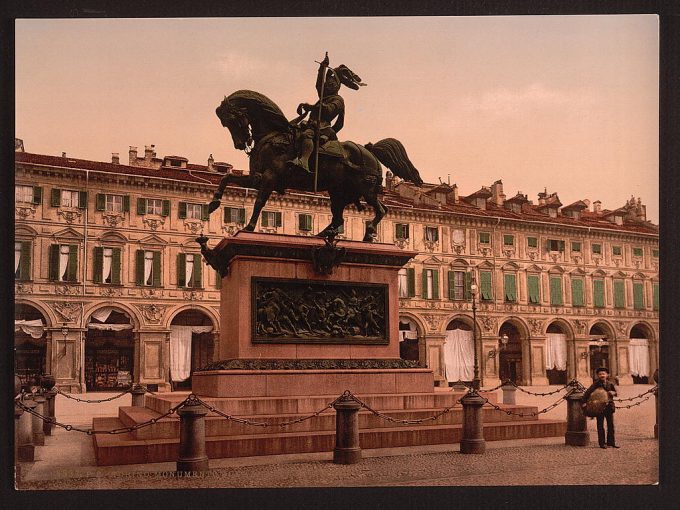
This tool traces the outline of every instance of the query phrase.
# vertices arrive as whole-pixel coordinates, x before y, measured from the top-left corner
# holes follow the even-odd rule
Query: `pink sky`
[[[225,94],[248,87],[272,98],[291,119],[299,102],[314,102],[316,63],[328,50],[332,65],[346,64],[369,84],[358,91],[343,88],[347,117],[339,138],[364,143],[392,136],[402,141],[425,181],[451,180],[464,196],[501,178],[508,197],[520,190],[535,201],[539,191],[557,192],[565,205],[580,199],[601,200],[604,208],[617,209],[632,195],[641,197],[651,221],[658,222],[658,19],[655,15],[601,16],[184,19],[18,20],[16,24],[16,136],[24,140],[26,151],[106,161],[117,151],[125,163],[129,146],[155,145],[159,155],[181,155],[204,165],[209,155],[246,169],[248,157],[234,149],[228,134],[213,112]]]

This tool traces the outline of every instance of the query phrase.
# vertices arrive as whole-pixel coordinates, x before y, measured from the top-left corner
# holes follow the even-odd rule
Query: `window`
[[[49,268],[49,276],[51,281],[69,282],[73,282],[77,281],[78,254],[78,245],[60,245],[56,244],[50,246],[50,250],[49,255],[50,259]]]
[[[31,280],[31,242],[27,241],[22,241],[20,242],[15,242],[15,280]]]
[[[41,203],[42,199],[42,188],[40,187],[17,185],[15,188],[15,203],[29,203],[37,205]]]
[[[261,220],[261,227],[282,227],[282,216],[281,212],[275,211],[277,212],[271,211],[262,211]]]
[[[622,250],[621,246],[613,246],[612,249],[612,255],[615,256],[621,256],[622,254]]]
[[[492,280],[492,276],[491,272],[485,271],[480,271],[480,299],[486,301],[493,300]]]
[[[602,248],[601,244],[592,244],[591,246],[593,255],[594,254],[601,254],[602,252]]]
[[[579,278],[572,278],[571,282],[572,296],[572,306],[577,307],[581,307],[585,305],[584,300],[584,283],[583,279]]]
[[[503,242],[504,246],[514,246],[514,235],[504,235],[503,238]]]
[[[643,282],[633,282],[633,291],[634,305],[634,309],[639,310],[644,309],[644,299],[643,286]]]
[[[551,251],[556,251],[563,252],[565,248],[565,244],[563,240],[548,239],[548,250]]]
[[[640,247],[634,247],[632,250],[633,256],[636,257],[642,257],[643,255],[643,249]]]
[[[658,259],[659,257],[659,250],[657,249],[652,249],[652,257]]]
[[[571,245],[571,251],[580,253],[581,251],[581,242],[572,242]]]
[[[434,269],[424,269],[422,275],[422,294],[424,299],[439,299],[439,271]]]
[[[527,246],[531,248],[537,248],[538,246],[538,239],[535,237],[528,237],[527,240]]]
[[[177,283],[178,287],[195,288],[202,288],[202,275],[201,254],[192,254],[178,253],[177,272]]]
[[[432,227],[426,226],[425,229],[425,240],[427,241],[434,242],[438,242],[439,240],[439,231],[438,227]]]
[[[600,308],[604,307],[604,280],[598,279],[593,281],[593,298],[594,306]]]
[[[415,296],[415,270],[412,268],[403,268],[398,272],[399,277],[398,281],[399,285],[399,298],[406,298]]]
[[[206,221],[209,219],[208,204],[196,204],[183,202],[179,202],[178,213],[179,219],[192,219]]]
[[[160,287],[161,283],[161,253],[157,251],[141,250],[137,250],[136,255],[136,285],[141,286],[147,286]]]
[[[527,277],[527,283],[529,299],[529,304],[540,304],[540,276],[536,274],[528,274]]]
[[[130,197],[126,195],[100,194],[96,194],[95,207],[96,211],[101,211],[109,213],[117,213],[128,212],[130,208]]]
[[[448,271],[449,295],[449,299],[454,300],[470,300],[470,290],[471,278],[470,273],[463,271]]]
[[[300,231],[307,232],[312,231],[312,214],[298,214],[298,228]]]
[[[562,276],[550,276],[550,301],[551,305],[562,305],[563,303],[562,280]]]
[[[245,224],[245,208],[224,207],[224,223],[239,224]]]
[[[124,212],[124,197],[119,195],[108,195],[108,193],[105,197],[105,208],[106,212]],[[128,211],[129,209],[129,201],[128,203]]]
[[[119,285],[121,282],[121,248],[95,247],[93,251],[93,257],[94,261],[93,268],[93,279],[94,283]]]
[[[614,299],[614,304],[615,308],[625,308],[625,284],[624,280],[617,279],[613,281]]]
[[[504,274],[504,278],[505,302],[516,302],[516,274]]]
[[[491,240],[490,233],[486,232],[480,232],[479,235],[479,243],[482,244],[490,244]]]
[[[140,215],[150,214],[152,215],[169,216],[170,210],[170,200],[139,198],[137,200],[137,214]]]
[[[78,191],[64,190],[53,188],[51,195],[51,206],[55,207],[86,208],[87,204],[87,192],[83,191]]]
[[[659,309],[659,283],[656,282],[652,284],[653,292],[653,310],[658,311]]]
[[[395,239],[398,240],[404,240],[409,239],[410,235],[409,234],[409,225],[407,224],[401,224],[397,223],[396,225],[395,223]]]
[[[61,197],[61,207],[78,207],[79,203],[79,197],[78,192],[72,191],[62,190]]]

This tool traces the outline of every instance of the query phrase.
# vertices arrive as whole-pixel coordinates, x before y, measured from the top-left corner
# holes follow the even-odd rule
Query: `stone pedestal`
[[[55,408],[56,396],[57,392],[53,389],[48,389],[50,390],[45,390],[44,395],[45,400],[44,409],[44,414],[52,420],[56,419],[55,418]],[[51,436],[54,425],[53,423],[46,421],[43,424],[43,433],[47,436]]]
[[[510,384],[505,384],[501,387],[503,394],[503,404],[507,404],[516,405],[516,394],[517,388]]]
[[[23,412],[19,419],[19,429],[18,433],[19,437],[18,444],[18,460],[22,462],[34,462],[34,452],[35,448],[32,441],[33,441],[32,416],[29,412]],[[22,402],[24,406],[32,410],[35,408],[35,403],[31,400],[26,399]]]
[[[467,454],[483,454],[485,451],[485,442],[483,434],[483,430],[482,407],[485,401],[482,397],[475,393],[468,393],[461,401],[463,408],[463,436],[460,442],[460,452]]]
[[[14,454],[15,476],[16,480],[19,481],[21,477],[21,471],[19,463],[19,450],[20,434],[19,430],[21,417],[24,412],[20,407],[15,406],[14,411]]]
[[[567,430],[565,434],[565,444],[573,446],[587,446],[589,443],[589,433],[587,429],[587,422],[581,406],[581,400],[583,396],[583,392],[579,391],[574,391],[566,396],[567,404]]]
[[[44,421],[39,417],[41,416],[32,415],[32,428],[33,444],[37,446],[44,446],[45,443],[43,427]],[[45,414],[44,409],[44,405],[46,401],[42,396],[36,395],[34,398],[35,406],[34,411],[38,414],[44,416]]]
[[[139,407],[144,407],[144,402],[146,391],[146,387],[140,384],[134,384],[131,390],[132,400],[132,406]]]
[[[336,445],[334,449],[333,462],[337,464],[351,464],[358,463],[361,459],[361,450],[359,440],[359,433],[358,412],[361,407],[359,403],[354,400],[342,400],[333,405],[336,411]]]
[[[206,453],[205,434],[205,417],[207,410],[204,406],[197,402],[190,402],[178,411],[180,418],[180,435],[179,454],[176,467],[178,472],[193,472],[206,471],[208,468],[208,458]]]

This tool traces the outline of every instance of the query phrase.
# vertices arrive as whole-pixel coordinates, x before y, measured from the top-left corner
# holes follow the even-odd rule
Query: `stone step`
[[[273,434],[257,434],[226,436],[212,436],[206,438],[206,450],[209,458],[219,458],[333,451],[335,444],[335,431],[311,431],[307,432],[281,432]],[[123,438],[119,435],[94,435],[97,466],[177,461],[180,440],[174,438],[148,440]],[[453,425],[386,427],[360,431],[360,446],[365,449],[459,443],[462,436],[462,424]],[[566,431],[566,422],[554,420],[524,420],[490,423],[484,423],[484,438],[488,441],[563,436]],[[94,418],[93,423],[96,429],[104,428],[102,420],[112,419]]]
[[[274,434],[280,432],[293,432],[335,430],[335,410],[329,409],[323,413],[315,417],[296,424],[283,427],[278,426],[264,427],[239,423],[211,413],[206,416],[206,436],[246,435],[255,433]],[[135,439],[170,438],[179,437],[179,418],[174,415],[162,419],[152,425],[138,429],[132,433]],[[510,415],[487,406],[483,408],[483,422],[488,423],[511,421],[528,421],[536,419],[528,413],[537,412],[537,407],[501,404],[502,409],[524,414],[525,416]],[[161,414],[148,408],[124,406],[119,408],[119,419],[126,426],[134,426],[157,417]],[[385,415],[397,420],[415,420],[428,418],[440,412],[441,408],[396,410],[379,411]],[[463,413],[462,407],[457,407],[434,420],[428,420],[417,426],[431,426],[462,423]],[[237,416],[252,421],[269,423],[274,425],[304,417],[310,414],[284,414],[274,415]],[[361,410],[359,414],[359,429],[370,429],[390,426],[390,422],[366,410]]]
[[[260,397],[233,397],[200,397],[207,403],[225,413],[232,415],[249,415],[310,414],[319,410],[335,400],[340,395],[322,395],[318,396]],[[373,409],[386,410],[437,408],[441,409],[452,405],[465,394],[461,392],[434,392],[429,394],[411,393],[356,395]],[[175,392],[168,394],[146,395],[145,406],[159,413],[164,413],[184,400],[190,394],[187,392]],[[498,394],[494,393],[480,393],[492,403],[498,403]]]

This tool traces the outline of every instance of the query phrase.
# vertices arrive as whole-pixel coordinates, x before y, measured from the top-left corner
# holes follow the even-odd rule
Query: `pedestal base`
[[[340,464],[354,464],[359,462],[362,457],[361,452],[361,448],[338,448],[336,447],[333,452],[333,463]]]
[[[192,460],[177,461],[177,466],[176,470],[179,472],[197,472],[204,471],[208,470],[208,456],[200,459]]]
[[[467,454],[484,454],[486,447],[486,441],[483,439],[461,439],[460,444],[460,452]]]
[[[587,431],[580,432],[574,431],[567,431],[565,434],[565,444],[571,446],[587,446],[590,441],[589,432]]]

